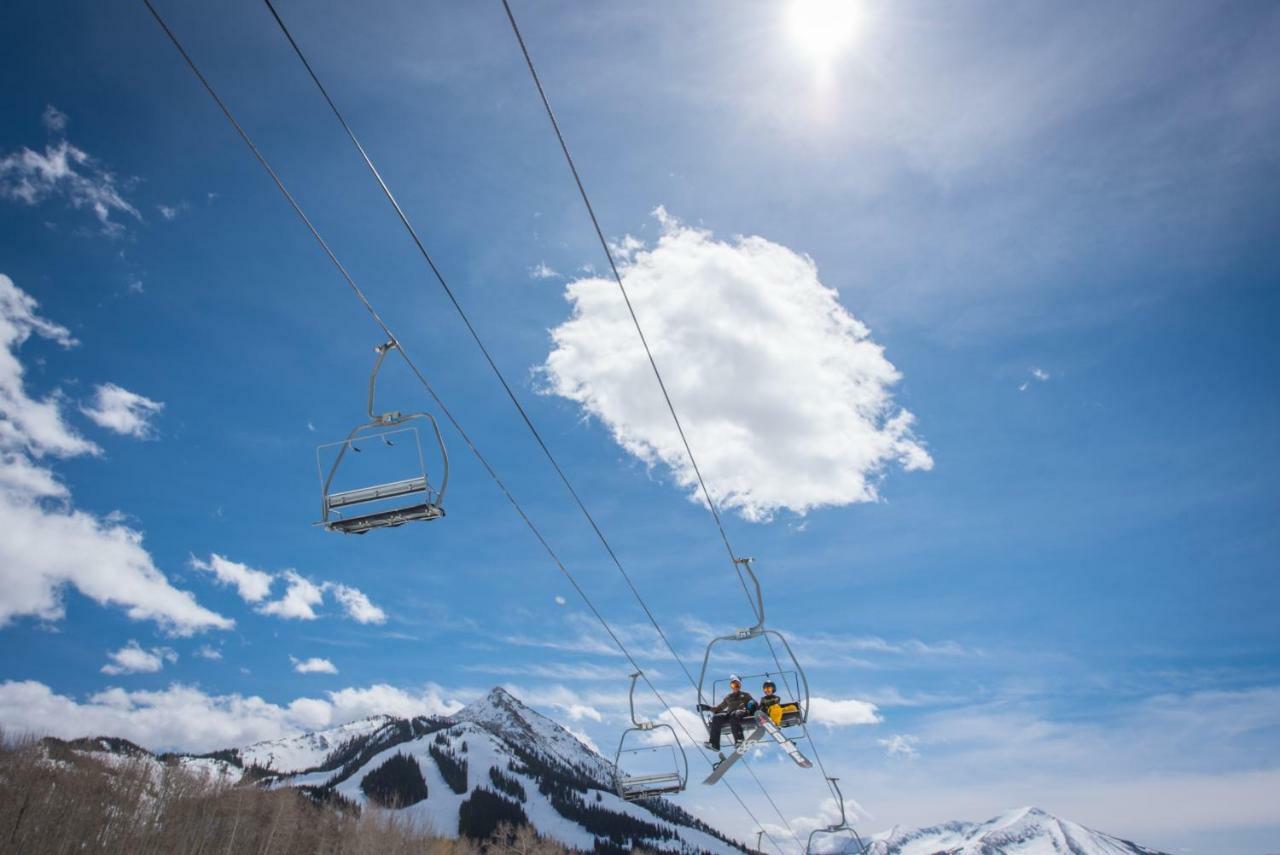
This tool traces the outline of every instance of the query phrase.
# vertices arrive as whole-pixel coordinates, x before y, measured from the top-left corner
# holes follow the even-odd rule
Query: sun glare
[[[791,0],[787,8],[786,23],[789,34],[793,41],[815,61],[824,64],[832,60],[851,42],[857,31],[859,22],[858,5],[854,0]]]

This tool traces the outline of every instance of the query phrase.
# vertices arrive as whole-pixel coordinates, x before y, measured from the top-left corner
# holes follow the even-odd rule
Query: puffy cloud
[[[797,512],[877,499],[880,476],[893,461],[908,470],[930,469],[932,458],[913,432],[914,416],[894,403],[890,390],[901,377],[864,325],[841,305],[834,290],[822,284],[813,260],[761,237],[740,237],[731,243],[715,240],[708,231],[687,227],[657,209],[664,232],[653,249],[633,248],[621,256],[623,276],[655,357],[715,500],[751,520],[765,520],[781,508]],[[590,275],[567,284],[566,297],[573,307],[572,317],[552,331],[554,346],[543,367],[545,391],[572,400],[603,422],[624,449],[646,464],[667,466],[680,486],[697,496],[697,481],[614,282]]]
[[[313,620],[318,617],[314,609],[323,602],[323,588],[292,570],[287,570],[282,574],[289,586],[281,599],[265,603],[258,610],[261,614],[272,615],[287,619]]]
[[[324,658],[314,657],[303,660],[290,656],[290,659],[294,666],[293,670],[297,673],[304,674],[316,673],[329,674],[337,674],[339,669],[329,660]]]
[[[31,497],[0,489],[0,514],[10,529],[0,541],[0,627],[17,616],[26,615],[54,621],[65,615],[60,590],[68,584],[99,604],[121,606],[132,620],[152,620],[171,634],[186,635],[209,629],[230,629],[235,622],[199,605],[191,593],[174,588],[142,545],[142,533],[124,525],[107,522],[83,511],[44,507]]]
[[[199,605],[191,594],[174,588],[142,545],[142,533],[124,524],[120,515],[96,516],[73,508],[68,491],[42,459],[99,453],[97,446],[77,434],[63,419],[62,398],[55,394],[37,401],[25,389],[23,367],[15,351],[34,333],[67,348],[76,344],[65,328],[38,315],[36,301],[0,273],[0,511],[9,529],[0,542],[0,627],[20,615],[55,621],[63,616],[62,591],[68,584],[99,604],[122,606],[131,619],[153,621],[170,633],[184,635],[212,628],[230,629],[234,622]]]
[[[461,708],[461,704],[445,699],[441,688],[430,684],[415,692],[380,684],[325,693],[325,698],[302,697],[282,706],[255,696],[207,694],[197,688],[174,683],[164,690],[131,692],[115,687],[89,696],[83,702],[56,692],[39,681],[7,681],[0,683],[0,718],[10,730],[68,738],[105,734],[121,736],[153,750],[179,750],[199,752],[249,744],[331,726],[379,713],[403,716],[448,714]]]
[[[260,602],[268,596],[272,584],[273,574],[251,568],[245,564],[230,560],[213,552],[207,562],[192,556],[189,562],[193,568],[213,574],[221,584],[235,586],[240,597],[247,602],[254,603]]]
[[[365,624],[383,624],[386,620],[386,614],[382,609],[373,604],[365,594],[356,588],[340,584],[334,584],[328,586],[349,617],[358,623]]]
[[[81,406],[81,411],[92,421],[99,426],[120,434],[141,439],[155,438],[155,431],[151,420],[163,410],[163,404],[112,383],[97,385],[92,405]]]
[[[102,673],[112,675],[120,675],[138,673],[154,673],[162,670],[165,662],[176,662],[178,658],[177,653],[170,648],[160,647],[145,650],[134,640],[130,640],[126,646],[109,654],[110,662],[101,668]]]
[[[538,279],[548,279],[560,277],[560,274],[544,262],[540,262],[529,270],[529,274],[531,278]]]
[[[43,154],[25,147],[0,158],[0,197],[33,206],[53,197],[62,197],[75,209],[89,209],[97,219],[104,234],[114,236],[123,232],[123,226],[112,217],[117,214],[124,214],[140,221],[141,216],[137,209],[123,197],[114,175],[84,151],[65,140],[46,146]]]
[[[875,705],[866,701],[854,699],[831,699],[815,696],[811,698],[809,717],[809,722],[832,727],[872,724],[877,724],[882,720]]]

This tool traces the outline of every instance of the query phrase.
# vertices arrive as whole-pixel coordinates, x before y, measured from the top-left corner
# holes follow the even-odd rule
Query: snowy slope
[[[915,830],[895,829],[873,836],[867,855],[1162,855],[1157,851],[1086,828],[1033,807],[1024,807],[1007,813],[983,823],[954,822]]]
[[[243,766],[254,765],[277,772],[288,773],[298,772],[320,766],[336,748],[351,739],[369,737],[388,725],[393,719],[386,715],[376,715],[322,731],[261,742],[239,749],[238,754]]]
[[[497,792],[490,778],[490,768],[519,783],[526,797],[519,804],[533,826],[542,834],[576,849],[591,851],[600,837],[562,814],[540,785],[547,781],[579,793],[584,803],[617,817],[629,817],[663,830],[671,839],[660,836],[636,838],[632,844],[654,851],[677,852],[739,853],[744,850],[726,842],[672,805],[659,806],[662,817],[640,804],[625,802],[613,792],[613,766],[558,724],[532,710],[504,690],[497,688],[449,718],[403,720],[387,719],[370,726],[367,719],[355,730],[329,731],[256,745],[238,752],[244,759],[272,757],[279,771],[291,764],[302,773],[274,775],[267,783],[272,787],[301,786],[330,791],[361,806],[371,803],[360,786],[365,777],[399,754],[415,759],[427,786],[428,798],[396,811],[439,834],[452,837],[458,833],[460,808],[478,788]],[[467,761],[466,791],[456,794],[446,782],[431,751],[433,745]],[[322,744],[345,746],[346,762],[336,764],[316,747]],[[351,736],[366,740],[363,750],[352,754]]]

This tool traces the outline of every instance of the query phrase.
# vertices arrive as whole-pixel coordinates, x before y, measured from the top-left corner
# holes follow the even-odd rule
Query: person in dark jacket
[[[776,693],[776,684],[770,680],[766,680],[761,688],[763,693],[758,705],[760,711],[768,715],[775,725],[781,724],[782,709],[774,710],[781,700]]]
[[[708,727],[709,739],[705,746],[718,753],[720,746],[721,730],[726,723],[730,726],[735,745],[741,744],[743,737],[742,719],[755,712],[756,703],[750,694],[741,690],[741,680],[735,675],[731,675],[729,683],[730,691],[717,705],[698,704],[698,710],[712,712],[713,716]]]

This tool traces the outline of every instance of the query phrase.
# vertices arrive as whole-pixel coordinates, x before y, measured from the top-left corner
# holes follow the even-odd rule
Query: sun
[[[789,35],[799,48],[817,63],[826,64],[833,60],[852,40],[859,30],[860,18],[858,4],[855,0],[790,0],[786,12],[786,25]]]

